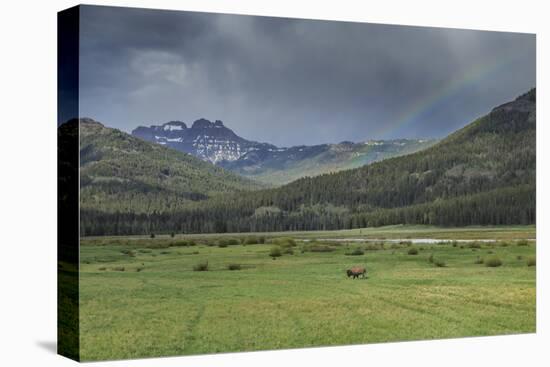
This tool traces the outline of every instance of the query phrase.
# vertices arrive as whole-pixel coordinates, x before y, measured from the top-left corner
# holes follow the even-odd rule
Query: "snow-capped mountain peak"
[[[247,140],[238,136],[230,129],[225,126],[222,121],[218,120],[212,122],[204,118],[202,118],[193,122],[190,129],[184,122],[178,121],[173,121],[160,125],[153,125],[149,127],[141,126],[132,131],[132,135],[191,154],[207,161],[215,163],[236,161],[249,152],[265,147],[273,149],[278,149],[271,145]]]

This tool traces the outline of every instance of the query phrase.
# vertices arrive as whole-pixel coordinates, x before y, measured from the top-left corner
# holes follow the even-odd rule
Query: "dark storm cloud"
[[[469,122],[476,117],[535,86],[535,39],[533,35],[291,19],[85,6],[81,12],[81,114],[92,117],[108,125],[130,131],[138,125],[157,124],[176,119],[190,123],[199,118],[220,119],[242,136],[283,146],[375,138],[418,137],[441,137]]]

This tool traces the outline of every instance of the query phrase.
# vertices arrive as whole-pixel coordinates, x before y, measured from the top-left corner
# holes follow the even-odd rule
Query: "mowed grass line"
[[[174,247],[143,253],[134,245],[120,245],[114,240],[103,246],[89,246],[84,242],[81,248],[81,355],[83,360],[112,359],[347,344],[535,332],[535,267],[528,267],[524,259],[535,254],[535,243],[527,246],[483,244],[481,249],[460,248],[450,245],[419,245],[419,255],[407,255],[408,246],[366,252],[361,256],[345,256],[355,245],[334,245],[335,251],[326,253],[300,252],[300,243],[292,255],[285,255],[273,261],[269,254],[272,244],[222,247],[212,246]],[[368,279],[351,280],[346,277],[345,270],[353,265],[367,265]],[[499,256],[504,265],[495,269],[474,263],[478,256]],[[446,267],[438,268],[427,261],[429,254],[446,262]],[[193,271],[193,265],[208,260],[209,271]],[[226,266],[231,263],[242,264],[242,270],[229,271]],[[134,257],[120,252],[129,249],[134,252]],[[124,271],[113,270],[123,267]]]

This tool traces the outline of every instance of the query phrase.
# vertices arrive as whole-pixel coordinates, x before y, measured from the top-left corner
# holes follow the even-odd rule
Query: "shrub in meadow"
[[[468,248],[476,249],[480,249],[482,247],[480,242],[476,242],[478,241],[474,242],[468,244]]]
[[[260,243],[259,240],[259,238],[255,236],[250,236],[246,238],[244,243],[248,245],[256,244]]]
[[[174,241],[170,243],[170,246],[173,247],[185,247],[189,245],[188,241],[186,240],[180,240],[178,241]]]
[[[484,264],[485,262],[485,266],[490,267],[500,267],[502,264],[502,262],[500,258],[496,257],[490,257],[492,258],[485,259]]]
[[[276,246],[272,248],[271,249],[269,255],[271,257],[275,259],[276,258],[282,256],[282,252],[280,247]]]
[[[237,270],[241,270],[241,266],[240,264],[232,263],[227,265],[227,269],[232,271]]]
[[[240,243],[240,241],[238,239],[234,238],[223,238],[218,240],[218,247],[225,247],[239,245]]]
[[[209,270],[208,261],[204,261],[206,262],[203,262],[196,264],[193,268],[194,271],[207,271]]]
[[[531,257],[527,259],[527,265],[528,267],[535,266],[536,266],[536,257]]]
[[[273,243],[277,244],[278,246],[285,247],[292,247],[296,246],[296,243],[294,239],[287,237],[283,237],[281,238],[277,238],[273,240]]]
[[[294,253],[293,249],[291,248],[293,247],[289,247],[285,249],[284,249],[283,253],[286,254],[293,255]]]
[[[352,256],[359,256],[364,255],[364,251],[360,248],[357,248],[350,252],[346,252],[345,255]]]
[[[414,248],[410,248],[407,253],[409,254],[407,255],[417,255],[418,253],[418,249],[413,247]]]
[[[434,265],[438,267],[446,267],[446,265],[445,261],[439,259],[435,259],[437,260],[434,260]]]

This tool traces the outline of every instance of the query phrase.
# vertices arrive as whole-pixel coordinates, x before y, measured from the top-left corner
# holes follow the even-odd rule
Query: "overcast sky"
[[[161,124],[171,120],[180,120],[190,124],[201,117],[222,121],[239,135],[249,139],[273,143],[280,146],[409,137],[443,137],[493,108],[535,87],[535,35],[529,34],[491,32],[325,21],[105,7],[83,6],[81,10],[80,114],[128,132],[139,125]]]

